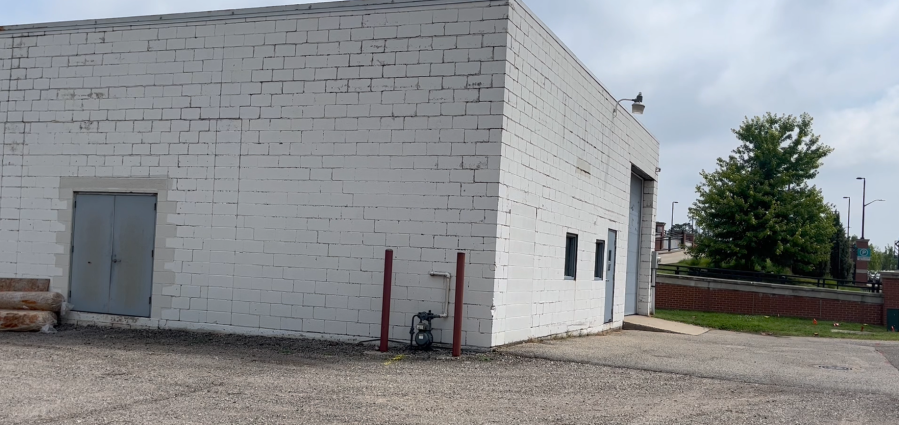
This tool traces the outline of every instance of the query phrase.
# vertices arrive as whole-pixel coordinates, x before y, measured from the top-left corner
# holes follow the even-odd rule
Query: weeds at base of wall
[[[526,344],[542,344],[554,341],[560,341],[577,338],[593,336],[605,336],[619,333],[623,330],[621,326],[596,332],[582,331],[574,331],[568,332],[536,338],[533,337],[526,340],[508,344],[501,346],[502,347],[509,347]]]

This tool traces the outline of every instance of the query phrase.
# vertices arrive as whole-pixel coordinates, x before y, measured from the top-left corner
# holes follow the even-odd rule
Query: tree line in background
[[[689,223],[683,223],[681,224],[676,224],[670,227],[668,232],[668,236],[673,236],[687,234],[695,234],[696,232],[693,226]]]
[[[870,247],[872,256],[869,265],[869,270],[873,271],[894,270],[899,270],[899,258],[897,258],[897,249],[893,246],[889,246],[881,248],[871,245]]]
[[[855,248],[855,244],[858,239],[855,235],[847,236],[841,221],[839,213],[835,211],[833,215],[835,231],[830,243],[830,255],[826,262],[811,270],[797,272],[797,274],[813,277],[832,277],[838,279],[853,279],[854,267],[854,262],[852,258],[852,253]],[[872,244],[868,246],[871,251],[871,260],[868,265],[869,271],[876,272],[887,270],[899,270],[899,261],[896,248],[890,245],[882,248]]]

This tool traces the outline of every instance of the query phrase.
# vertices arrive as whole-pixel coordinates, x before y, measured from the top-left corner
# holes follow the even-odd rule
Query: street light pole
[[[862,226],[861,239],[865,239],[865,210],[867,205],[866,202],[866,178],[862,177],[858,177],[857,180],[863,180],[863,203],[862,222]]]
[[[673,203],[672,201],[672,207],[671,220],[671,224],[670,228],[673,229],[674,223],[674,212],[675,204],[676,204],[680,203],[678,201],[674,201]]]
[[[845,197],[843,198],[848,200],[847,217],[847,237],[852,235],[850,234],[851,224],[851,197]]]
[[[674,222],[674,212],[675,204],[677,204],[680,202],[674,201],[672,204],[671,223],[669,229],[673,230]],[[669,236],[669,251],[672,249],[673,231]]]
[[[879,202],[883,202],[886,200],[882,199],[877,199],[873,201],[868,203],[863,206],[864,207],[866,207],[872,204]],[[864,236],[864,214],[865,209],[863,208],[863,228],[862,230]]]

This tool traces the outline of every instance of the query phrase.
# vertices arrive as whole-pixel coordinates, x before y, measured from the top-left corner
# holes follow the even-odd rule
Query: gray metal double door
[[[70,291],[69,301],[75,311],[142,317],[150,317],[156,214],[156,195],[112,194],[76,194],[75,200]]]

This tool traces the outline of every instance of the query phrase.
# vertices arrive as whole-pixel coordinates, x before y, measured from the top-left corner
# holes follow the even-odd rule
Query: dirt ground
[[[731,377],[713,378],[647,370],[626,366],[609,366],[526,357],[512,353],[468,354],[453,361],[444,350],[424,353],[395,349],[389,358],[371,353],[372,347],[319,341],[164,331],[81,328],[62,328],[58,334],[0,334],[0,423],[7,424],[552,424],[894,424],[899,422],[899,400],[891,394],[877,391],[853,391],[745,382]]]

